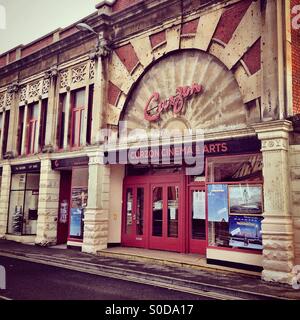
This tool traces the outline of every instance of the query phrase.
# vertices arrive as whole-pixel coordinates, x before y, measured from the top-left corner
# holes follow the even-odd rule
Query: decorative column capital
[[[14,83],[8,86],[7,91],[9,94],[17,93],[19,89],[19,83],[17,82]]]
[[[44,79],[48,79],[57,78],[58,76],[58,68],[57,66],[53,66],[47,71],[46,71],[44,75]]]
[[[283,150],[287,151],[289,143],[288,141],[290,132],[293,131],[293,126],[291,121],[283,120],[276,121],[263,122],[252,125],[259,138],[262,142],[262,151]]]

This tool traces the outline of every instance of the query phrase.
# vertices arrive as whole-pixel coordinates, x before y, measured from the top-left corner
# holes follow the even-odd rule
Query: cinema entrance
[[[205,209],[205,187],[204,183],[189,183],[189,179],[185,174],[185,168],[172,167],[172,168],[130,169],[128,171],[128,176],[124,179],[123,204],[122,245],[127,246],[163,250],[185,253],[194,253],[205,254],[206,246]],[[131,175],[135,171],[141,175]]]

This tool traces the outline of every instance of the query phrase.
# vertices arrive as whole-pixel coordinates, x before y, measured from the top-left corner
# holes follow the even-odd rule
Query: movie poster
[[[230,216],[229,221],[229,225],[230,241],[229,245],[233,247],[253,249],[259,250],[263,249],[262,242],[262,235],[261,222],[264,217],[246,216]]]
[[[224,184],[211,184],[213,185],[208,185],[208,220],[211,222],[228,222],[228,186]]]
[[[263,199],[262,190],[262,185],[234,185],[229,187],[229,208],[230,214],[261,214],[263,210],[262,199]]]

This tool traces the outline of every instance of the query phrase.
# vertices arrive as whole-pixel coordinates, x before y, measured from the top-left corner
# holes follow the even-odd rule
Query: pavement
[[[261,280],[259,276],[240,273],[224,270],[216,270],[209,268],[194,269],[183,266],[177,266],[173,264],[164,264],[158,263],[154,260],[146,261],[120,259],[114,255],[113,257],[92,255],[72,250],[68,250],[27,245],[5,240],[0,240],[0,266],[2,257],[17,259],[30,262],[101,276],[170,289],[218,300],[300,300],[300,290],[294,290],[291,286],[265,282]]]

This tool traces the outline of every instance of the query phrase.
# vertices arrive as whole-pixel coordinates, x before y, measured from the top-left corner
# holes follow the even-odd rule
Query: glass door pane
[[[139,235],[143,235],[144,217],[144,188],[137,188],[137,201],[136,220],[136,234]]]
[[[154,187],[153,190],[153,202],[152,229],[152,235],[158,237],[162,237],[163,233],[163,188],[161,187]]]
[[[192,239],[199,240],[205,240],[206,238],[206,233],[205,214],[206,210],[204,209],[206,208],[205,204],[205,191],[197,190],[193,190],[192,193],[192,206],[191,225],[191,229]]]
[[[132,213],[133,205],[133,190],[132,188],[128,188],[126,192],[126,213],[125,232],[127,235],[131,235],[133,231],[133,211]]]
[[[179,203],[178,199],[179,195],[179,187],[177,186],[169,186],[168,189],[168,237],[177,238],[178,238],[178,213]]]

